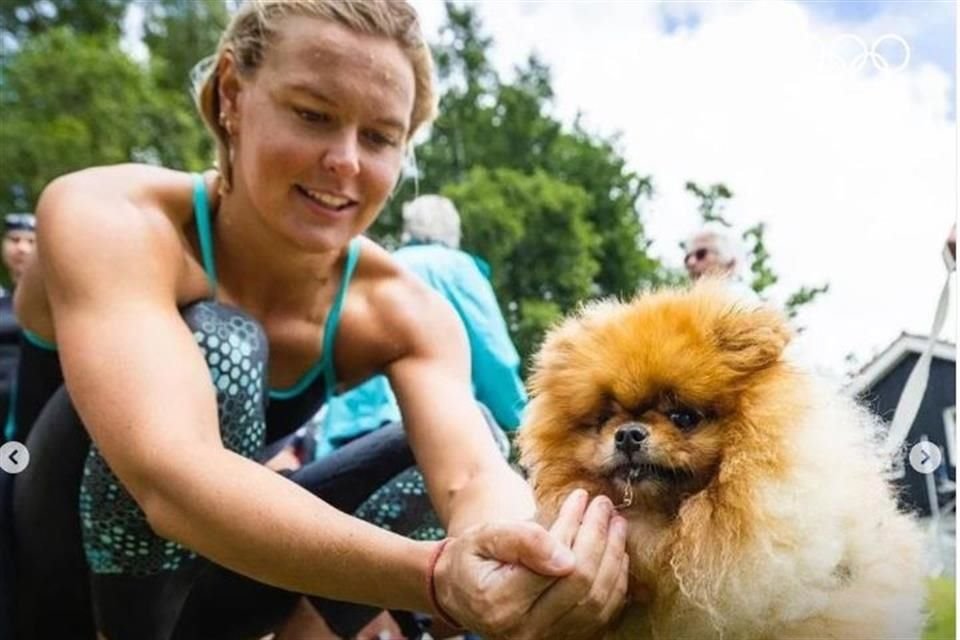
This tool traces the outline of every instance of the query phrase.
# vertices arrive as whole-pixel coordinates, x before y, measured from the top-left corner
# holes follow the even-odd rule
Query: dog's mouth
[[[665,466],[646,461],[624,463],[617,466],[610,472],[608,477],[612,480],[624,483],[630,482],[634,484],[647,480],[659,480],[678,481],[689,477],[689,473],[683,470]]]
[[[620,502],[615,504],[618,511],[628,509],[644,495],[647,500],[653,495],[661,494],[665,491],[671,495],[678,490],[691,478],[691,473],[685,470],[661,465],[647,461],[631,461],[618,464],[607,474],[607,479],[613,486],[620,497]]]

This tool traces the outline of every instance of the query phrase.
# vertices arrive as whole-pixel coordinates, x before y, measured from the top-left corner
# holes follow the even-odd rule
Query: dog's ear
[[[724,360],[729,367],[740,373],[751,373],[766,368],[778,360],[791,338],[791,332],[782,314],[771,308],[763,306],[748,308],[737,306],[727,310],[715,321],[713,329],[713,337],[718,348],[725,355]]]

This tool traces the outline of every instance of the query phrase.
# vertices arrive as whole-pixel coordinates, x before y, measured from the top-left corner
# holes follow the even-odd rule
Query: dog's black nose
[[[627,454],[627,455],[640,448],[649,435],[649,432],[646,426],[634,423],[630,423],[618,429],[615,435],[615,444],[617,449]]]

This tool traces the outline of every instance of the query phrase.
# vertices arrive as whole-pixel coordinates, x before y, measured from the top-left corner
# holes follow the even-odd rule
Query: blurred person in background
[[[2,256],[4,265],[14,287],[25,269],[35,250],[36,236],[36,219],[33,213],[12,213],[4,216],[4,230],[2,248]]]
[[[691,280],[697,280],[704,276],[715,276],[735,279],[739,278],[742,265],[744,261],[743,254],[738,242],[731,237],[725,228],[712,225],[706,225],[693,233],[683,245],[686,252],[684,258],[684,265]]]
[[[6,419],[8,414],[11,389],[19,357],[20,328],[15,315],[13,305],[13,296],[17,283],[35,251],[36,235],[36,219],[32,213],[12,213],[4,216],[4,227],[2,243],[2,260],[11,282],[11,289],[0,288],[0,420],[4,421],[2,441],[10,440],[15,436],[7,427]]]
[[[527,398],[519,372],[520,358],[510,336],[490,281],[490,267],[484,260],[461,250],[461,223],[459,213],[449,199],[436,195],[424,195],[403,206],[402,246],[392,254],[394,259],[443,296],[452,307],[463,325],[469,340],[471,360],[471,376],[474,394],[488,418],[493,420],[503,431],[512,432],[518,427]],[[318,455],[323,455],[368,432],[401,419],[395,397],[385,377],[379,376],[340,397],[341,407],[331,406],[330,412],[343,411],[335,420],[329,420],[330,431],[318,433]]]
[[[756,303],[763,300],[752,288],[744,276],[748,266],[746,253],[742,244],[731,232],[729,228],[713,223],[708,223],[696,231],[681,246],[685,249],[684,264],[691,281],[696,281],[704,277],[722,280],[726,283],[730,291],[746,302]]]

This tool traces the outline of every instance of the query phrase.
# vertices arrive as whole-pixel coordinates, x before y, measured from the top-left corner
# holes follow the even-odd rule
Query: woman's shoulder
[[[135,164],[119,164],[88,168],[59,177],[50,183],[41,196],[38,209],[44,210],[64,208],[73,211],[83,210],[86,215],[95,215],[99,211],[108,217],[118,205],[129,205],[141,212],[148,214],[161,214],[175,222],[183,222],[192,215],[192,192],[193,174],[151,165]],[[203,175],[207,192],[215,196],[216,172],[209,172]]]
[[[357,240],[360,245],[360,253],[357,265],[357,287],[371,308],[387,313],[391,313],[411,299],[417,299],[428,289],[415,275],[406,268],[388,251],[370,238],[362,237]]]
[[[412,272],[395,259],[388,251],[371,240],[362,238],[361,253],[357,268],[359,301],[369,321],[381,327],[388,327],[391,334],[395,337],[411,332],[417,333],[430,327],[448,312],[452,313],[444,299]]]
[[[105,291],[120,291],[119,281],[136,283],[157,282],[149,289],[159,295],[178,300],[187,283],[200,282],[190,290],[205,286],[202,277],[186,281],[182,225],[179,218],[190,215],[192,191],[190,174],[142,165],[116,165],[86,169],[57,178],[45,188],[36,207],[38,222],[38,257],[28,267],[18,288],[17,310],[30,329],[52,339],[54,334],[49,292],[55,290],[101,294]],[[145,285],[141,295],[147,295]]]
[[[39,271],[51,274],[66,268],[79,279],[89,272],[94,277],[101,278],[103,270],[157,269],[172,274],[176,281],[183,275],[187,245],[185,231],[193,216],[193,177],[188,173],[145,165],[126,164],[90,168],[57,178],[43,192],[37,205]],[[216,173],[204,174],[208,194],[215,193]]]

